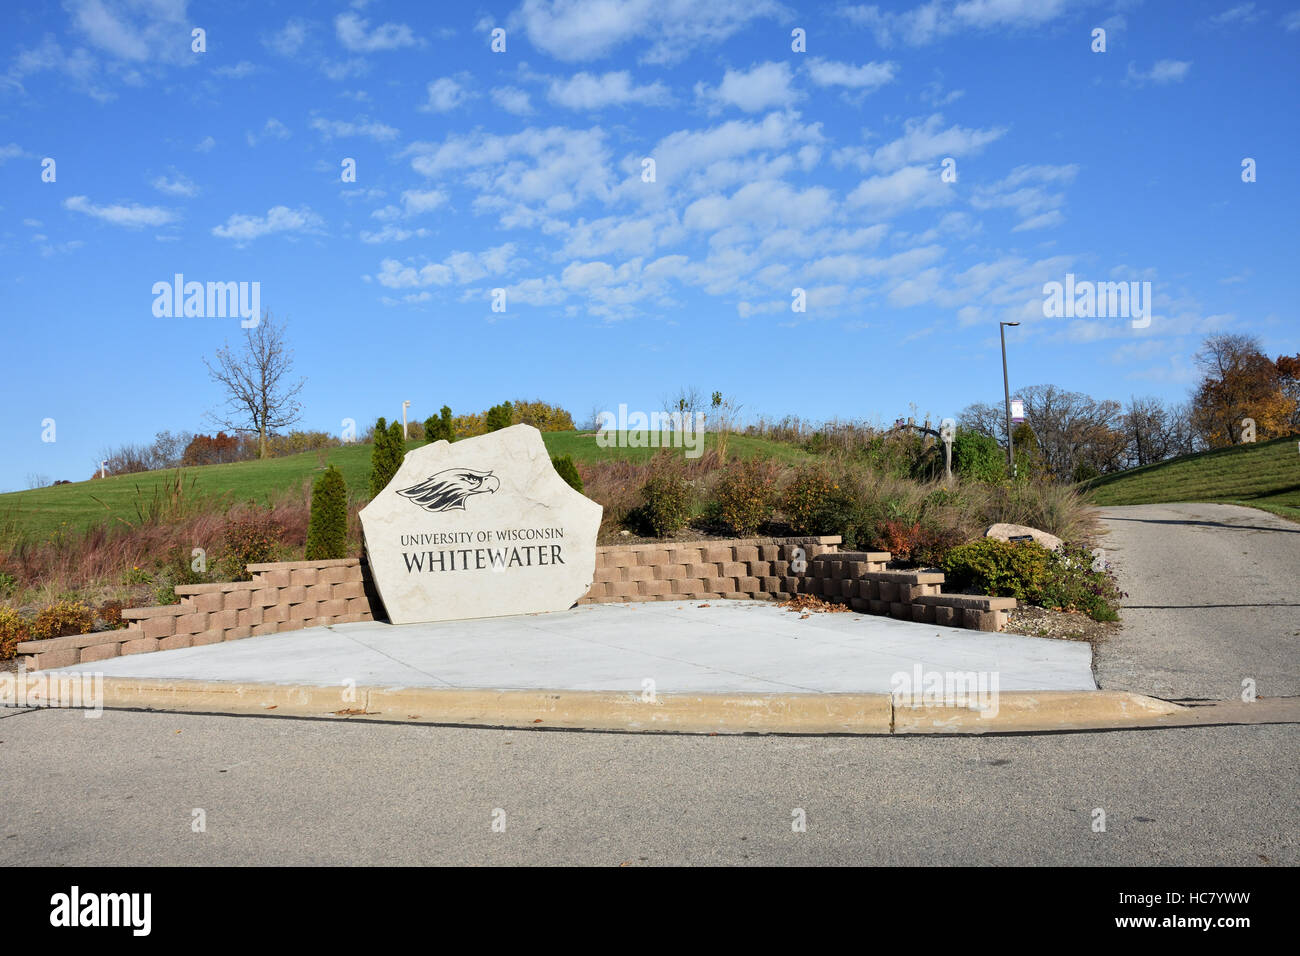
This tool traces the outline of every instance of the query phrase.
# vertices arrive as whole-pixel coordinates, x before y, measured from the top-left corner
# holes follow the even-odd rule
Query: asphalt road
[[[1108,533],[1102,544],[1106,559],[1118,568],[1122,587],[1130,594],[1123,604],[1121,633],[1098,646],[1093,666],[1100,688],[1127,690],[1167,699],[1239,699],[1246,679],[1253,679],[1259,697],[1300,696],[1300,525],[1248,507],[1212,504],[1158,504],[1100,509]]]
[[[36,863],[105,865],[450,864],[1198,864],[1297,865],[1300,767],[1300,727],[1264,725],[989,738],[838,738],[662,736],[453,728],[108,711],[98,720],[67,710],[14,712],[0,718],[0,865]],[[195,808],[205,811],[206,832],[192,832]],[[806,833],[791,828],[796,808],[806,813]],[[1092,830],[1096,808],[1105,811],[1105,833]],[[505,830],[493,832],[494,809],[504,811]]]

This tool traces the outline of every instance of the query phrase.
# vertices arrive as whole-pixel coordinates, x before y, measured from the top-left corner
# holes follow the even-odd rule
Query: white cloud
[[[15,143],[11,143],[5,146],[0,146],[0,165],[2,165],[10,159],[19,158],[27,155],[25,151]]]
[[[824,222],[833,215],[835,205],[830,191],[822,187],[813,187],[799,191],[783,182],[753,182],[738,190],[730,197],[714,195],[704,197],[690,204],[683,214],[683,225],[692,230],[713,231],[742,224],[755,226],[762,230],[784,227],[808,228]]]
[[[402,206],[388,205],[372,212],[372,218],[383,220],[391,220],[404,217],[408,218],[434,210],[445,203],[448,197],[444,191],[435,190],[406,190],[401,195]]]
[[[944,118],[941,114],[933,114],[924,120],[912,119],[906,122],[902,136],[874,150],[856,147],[847,147],[834,152],[833,161],[838,165],[851,163],[864,171],[878,170],[885,171],[912,164],[927,162],[940,157],[957,157],[976,154],[986,145],[1002,137],[1007,132],[1006,128],[974,129],[957,126],[943,128]]]
[[[199,191],[198,187],[184,175],[178,173],[174,178],[169,180],[166,176],[160,176],[154,179],[152,184],[155,189],[166,194],[190,197],[197,195]]]
[[[582,72],[563,80],[552,80],[547,97],[554,104],[576,110],[597,110],[607,106],[618,106],[632,104],[647,106],[666,105],[671,99],[668,88],[658,81],[646,85],[636,86],[627,70],[598,75]]]
[[[215,147],[216,143],[215,139],[209,135],[199,142],[194,148],[196,152],[206,153]]]
[[[393,289],[426,287],[431,285],[446,286],[454,283],[464,285],[486,277],[504,275],[514,264],[516,247],[514,243],[506,243],[479,253],[454,252],[441,262],[428,262],[419,266],[394,259],[381,260],[379,273],[374,277],[381,285]]]
[[[73,29],[92,46],[115,58],[144,64],[165,63],[188,65],[196,62],[191,52],[191,26],[184,2],[162,0],[150,3],[128,2],[124,0],[67,0],[64,5],[71,17]]]
[[[426,238],[431,235],[430,231],[424,228],[406,229],[394,224],[387,224],[377,232],[364,231],[360,232],[360,239],[364,242],[370,244],[405,241],[411,238]]]
[[[855,207],[864,207],[881,216],[889,216],[905,210],[944,204],[952,200],[952,186],[941,180],[939,171],[918,165],[904,167],[886,175],[870,177],[853,189],[846,198],[849,205]]]
[[[531,128],[506,136],[476,131],[465,135],[453,134],[440,144],[416,143],[406,151],[415,154],[411,164],[416,171],[433,178],[457,171],[465,171],[466,181],[480,191],[479,210],[506,209],[505,202],[541,203],[549,211],[563,211],[585,199],[609,198],[613,175],[602,129],[578,130],[554,126],[546,129]]]
[[[282,29],[274,34],[262,38],[262,44],[271,51],[285,57],[294,57],[305,44],[309,30],[308,23],[298,18],[290,18]]]
[[[907,11],[882,11],[878,5],[866,4],[846,7],[843,12],[850,22],[872,30],[878,43],[887,47],[898,41],[915,46],[926,45],[965,29],[978,30],[999,29],[1012,30],[1036,27],[1055,19],[1068,11],[1068,0],[929,0]]]
[[[161,207],[126,204],[100,205],[93,204],[86,196],[74,196],[64,200],[64,207],[72,211],[83,213],[113,224],[131,228],[139,228],[147,226],[161,226],[173,221],[177,218],[174,213]]]
[[[508,22],[522,25],[532,45],[561,61],[571,62],[601,58],[633,40],[650,40],[651,45],[640,58],[643,62],[663,64],[677,62],[698,47],[721,43],[754,19],[780,17],[784,9],[774,0],[663,0],[525,0]]]
[[[1250,24],[1256,22],[1260,19],[1260,14],[1256,9],[1255,2],[1247,2],[1236,5],[1210,17],[1207,22],[1213,26],[1223,26],[1233,24]]]
[[[1186,76],[1192,64],[1190,61],[1183,61],[1165,59],[1156,61],[1149,71],[1144,72],[1136,68],[1135,64],[1129,63],[1125,81],[1131,85],[1141,86],[1149,82],[1162,85],[1174,82],[1181,82]]]
[[[514,115],[527,115],[533,112],[529,95],[526,91],[513,87],[501,87],[492,89],[491,96],[494,102],[502,109]]]
[[[283,140],[289,138],[291,134],[287,126],[277,119],[273,117],[266,120],[261,131],[257,133],[246,131],[245,137],[249,147],[254,147],[259,143],[270,139]]]
[[[1288,32],[1295,32],[1300,29],[1300,10],[1293,10],[1283,15],[1280,21],[1283,28]]]
[[[213,71],[215,75],[236,79],[241,79],[258,72],[258,67],[250,61],[245,60],[232,65],[225,65],[217,67]]]
[[[213,228],[211,233],[217,237],[245,241],[278,232],[310,232],[319,230],[323,224],[319,216],[306,207],[294,210],[284,206],[274,206],[263,218],[254,215],[238,214],[231,215],[226,223]]]
[[[807,68],[810,77],[817,86],[841,86],[856,90],[872,91],[894,80],[898,67],[894,62],[870,62],[860,66],[814,57],[808,61]]]
[[[461,84],[451,77],[443,77],[431,82],[427,86],[427,101],[418,108],[422,111],[443,113],[453,110],[468,100],[470,95]]]
[[[345,48],[354,53],[367,53],[391,50],[420,45],[421,41],[417,39],[410,27],[404,24],[385,23],[370,30],[368,21],[351,12],[339,14],[335,20],[336,33],[339,41]]]
[[[360,136],[383,142],[393,140],[399,135],[399,130],[382,123],[360,118],[352,122],[326,119],[315,117],[309,121],[309,126],[319,132],[325,140]]]
[[[752,66],[748,72],[728,69],[718,87],[712,88],[703,83],[696,83],[695,94],[715,111],[726,106],[734,106],[746,112],[757,112],[773,108],[783,108],[791,106],[801,94],[791,86],[792,74],[788,62],[768,62]]]

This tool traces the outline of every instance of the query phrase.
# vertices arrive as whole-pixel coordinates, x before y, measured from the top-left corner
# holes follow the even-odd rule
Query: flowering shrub
[[[87,605],[79,601],[61,601],[47,606],[39,611],[31,625],[30,632],[32,639],[42,639],[89,633],[93,628],[95,617],[94,611]]]
[[[30,631],[28,623],[13,609],[6,607],[0,607],[0,660],[8,660],[15,657],[17,644],[30,638]]]

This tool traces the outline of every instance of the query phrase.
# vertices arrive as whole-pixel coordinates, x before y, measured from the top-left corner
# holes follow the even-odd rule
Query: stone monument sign
[[[396,624],[485,617],[568,609],[589,590],[594,576],[596,540],[603,507],[570,487],[556,472],[538,429],[522,424],[453,443],[438,441],[409,452],[393,479],[359,514],[371,573],[390,620]]]

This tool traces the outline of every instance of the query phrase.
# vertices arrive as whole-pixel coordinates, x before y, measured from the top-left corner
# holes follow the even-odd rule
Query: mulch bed
[[[1005,633],[1087,642],[1094,645],[1106,639],[1120,629],[1119,622],[1098,622],[1080,612],[1069,612],[1026,605],[1020,605],[1010,613]]]

